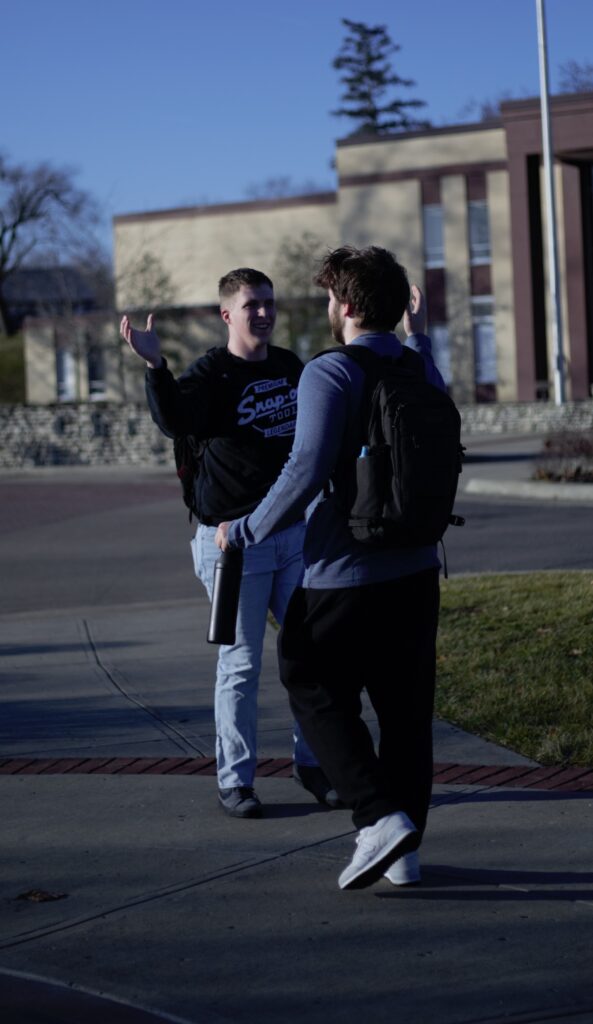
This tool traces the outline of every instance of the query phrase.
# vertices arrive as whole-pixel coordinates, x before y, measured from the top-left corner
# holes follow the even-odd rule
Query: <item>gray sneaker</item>
[[[263,807],[254,791],[251,787],[238,787],[234,788],[219,789],[218,794],[219,803],[224,811],[230,816],[240,818],[261,818],[263,815]]]
[[[340,809],[344,806],[320,766],[313,766],[299,765],[296,761],[293,765],[293,777],[295,781],[314,796],[320,804],[327,806],[333,809]]]
[[[417,849],[420,842],[420,834],[404,812],[395,812],[380,819],[373,825],[361,829],[356,839],[357,847],[351,862],[338,878],[340,889],[357,889],[367,887],[382,877],[390,866],[401,857]]]

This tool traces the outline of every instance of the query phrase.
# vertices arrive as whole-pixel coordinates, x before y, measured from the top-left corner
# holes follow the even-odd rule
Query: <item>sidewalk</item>
[[[592,1024],[593,1000],[590,954],[593,931],[593,780],[591,775],[539,769],[525,758],[435,721],[436,784],[428,831],[422,848],[423,880],[421,887],[396,891],[386,880],[361,892],[340,892],[336,878],[352,854],[354,833],[348,811],[326,812],[290,779],[290,732],[284,695],[276,676],[274,632],[268,628],[261,685],[258,791],[267,811],[262,821],[235,821],[218,811],[213,771],[212,684],[216,649],[205,644],[208,604],[197,598],[0,616],[1,691],[0,783],[2,883],[0,909],[0,1020],[5,1024],[145,1024],[175,1020],[191,1024],[360,1024],[361,1019],[380,1024]],[[467,480],[526,472],[525,441],[498,453],[522,458],[494,461],[498,439],[470,447]]]

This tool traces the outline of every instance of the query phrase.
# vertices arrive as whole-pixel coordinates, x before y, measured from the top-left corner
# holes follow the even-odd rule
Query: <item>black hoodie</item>
[[[168,437],[192,435],[199,440],[208,441],[195,487],[199,521],[208,525],[238,518],[251,512],[266,494],[279,474],[291,450],[295,430],[297,385],[303,366],[297,356],[288,350],[269,345],[267,359],[260,361],[250,361],[231,355],[226,348],[213,348],[189,367],[176,382],[164,361],[160,369],[148,369],[146,375],[146,392],[152,419]]]

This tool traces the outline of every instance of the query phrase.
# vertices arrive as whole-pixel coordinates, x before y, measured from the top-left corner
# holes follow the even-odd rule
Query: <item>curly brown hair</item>
[[[329,252],[324,258],[314,279],[314,283],[333,292],[340,303],[349,303],[353,308],[360,327],[392,332],[401,319],[410,300],[410,288],[405,268],[398,263],[394,255],[386,249],[375,246],[360,249],[347,245]]]

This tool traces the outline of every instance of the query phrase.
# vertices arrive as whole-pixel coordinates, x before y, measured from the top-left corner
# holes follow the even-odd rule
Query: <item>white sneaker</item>
[[[419,856],[417,850],[403,856],[392,864],[384,874],[384,877],[388,879],[394,886],[408,886],[420,883],[421,878]]]
[[[396,812],[380,819],[373,825],[361,829],[356,839],[357,847],[351,862],[339,877],[338,883],[341,889],[355,889],[367,887],[377,881],[397,859],[417,849],[420,841],[420,836],[415,827],[404,812]]]

